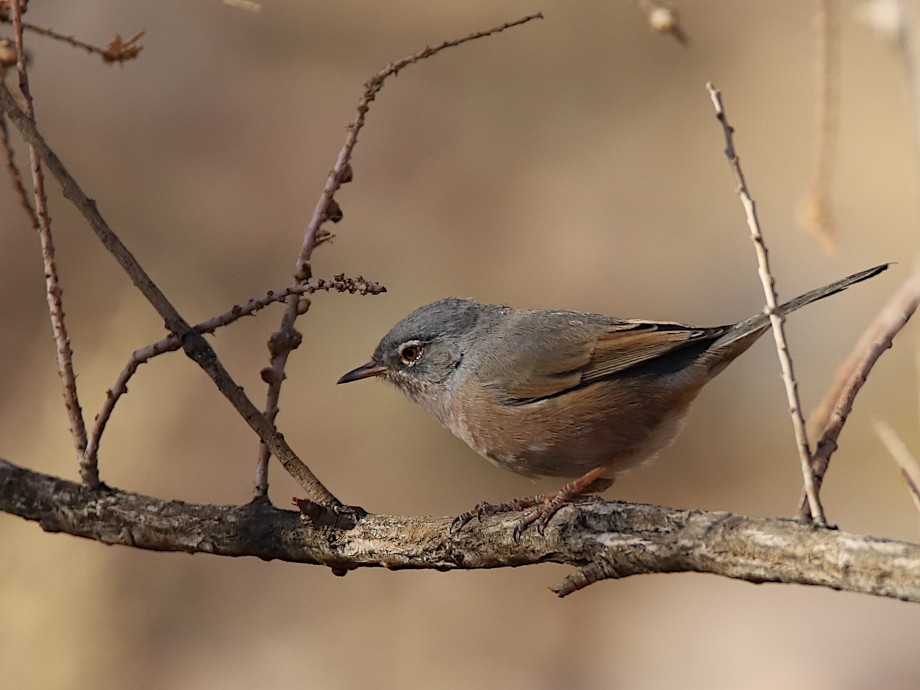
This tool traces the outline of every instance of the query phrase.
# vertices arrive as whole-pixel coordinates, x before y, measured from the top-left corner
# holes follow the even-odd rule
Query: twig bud
[[[327,219],[334,223],[340,222],[343,218],[343,212],[339,204],[333,198],[329,203],[326,213]]]

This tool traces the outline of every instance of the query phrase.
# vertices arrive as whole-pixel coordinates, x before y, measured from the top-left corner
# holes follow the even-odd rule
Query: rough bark
[[[94,488],[26,469],[0,460],[0,510],[37,522],[48,532],[62,532],[107,543],[153,550],[254,557],[328,566],[338,573],[361,567],[447,570],[510,567],[550,562],[570,564],[580,569],[553,589],[562,597],[597,580],[646,573],[691,571],[715,574],[756,583],[769,582],[808,584],[920,602],[920,545],[852,534],[779,518],[750,518],[719,512],[679,510],[664,507],[597,500],[565,508],[554,517],[543,535],[529,530],[517,544],[512,537],[515,515],[493,516],[469,524],[458,534],[449,533],[450,517],[411,517],[368,515],[348,530],[310,524],[297,511],[276,509],[262,501],[240,506],[199,505],[159,499],[105,487]]]

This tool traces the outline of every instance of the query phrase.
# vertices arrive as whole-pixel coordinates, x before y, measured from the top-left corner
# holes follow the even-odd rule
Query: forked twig
[[[250,299],[245,305],[238,305],[226,312],[194,326],[193,330],[200,334],[211,333],[271,304],[285,300],[290,295],[302,295],[320,290],[346,292],[362,294],[380,294],[387,289],[373,281],[369,281],[360,276],[353,279],[339,274],[332,281],[323,279],[299,286],[292,286],[276,292],[272,290],[262,297]],[[162,354],[180,349],[183,343],[176,335],[171,335],[133,352],[128,362],[118,376],[114,385],[106,391],[106,398],[91,430],[85,455],[88,462],[97,465],[99,444],[108,422],[120,397],[128,392],[127,384],[141,365]]]
[[[263,416],[223,366],[203,336],[195,332],[153,281],[98,211],[95,201],[89,198],[44,139],[33,122],[19,109],[11,93],[4,83],[0,81],[0,105],[26,141],[35,148],[44,163],[60,184],[65,197],[70,200],[87,221],[97,237],[127,274],[133,283],[162,317],[168,329],[181,340],[186,354],[202,368],[252,429],[259,435],[287,470],[316,502],[333,509],[338,509],[342,505],[297,456],[271,423]]]
[[[738,186],[737,191],[742,203],[758,260],[758,273],[761,280],[766,301],[765,311],[769,316],[780,362],[801,465],[806,493],[813,520],[820,525],[826,524],[810,462],[811,454],[803,417],[792,363],[784,333],[784,318],[776,312],[778,304],[774,286],[775,282],[770,270],[767,250],[764,243],[754,202],[749,193],[733,141],[733,129],[727,121],[720,93],[710,82],[706,86],[723,130],[726,145],[725,152]]]
[[[341,211],[333,198],[341,185],[352,180],[351,157],[371,104],[376,98],[386,79],[397,74],[407,66],[435,55],[443,50],[498,33],[542,17],[542,13],[537,13],[490,29],[473,33],[462,38],[446,41],[434,47],[429,47],[392,63],[372,77],[366,84],[358,105],[356,118],[348,125],[345,142],[329,175],[305,232],[301,249],[294,268],[294,286],[310,280],[312,272],[310,261],[314,250],[322,240],[320,229],[327,219],[341,218]],[[268,385],[264,415],[272,424],[277,417],[280,392],[287,360],[291,352],[299,346],[301,339],[294,327],[298,314],[296,298],[289,298],[280,326],[270,339],[271,375],[267,377]],[[268,485],[267,472],[270,450],[263,443],[260,447],[253,497],[260,500],[267,496]]]

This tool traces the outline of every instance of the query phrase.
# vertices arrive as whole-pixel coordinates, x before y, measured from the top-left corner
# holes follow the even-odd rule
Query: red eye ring
[[[405,364],[411,364],[418,360],[422,353],[422,345],[416,342],[410,342],[402,345],[399,350],[400,357]]]

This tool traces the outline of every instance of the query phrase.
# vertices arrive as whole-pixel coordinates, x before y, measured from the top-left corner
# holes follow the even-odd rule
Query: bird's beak
[[[339,384],[351,382],[366,378],[379,376],[383,374],[387,371],[386,367],[371,362],[367,363],[343,375],[336,383]]]

